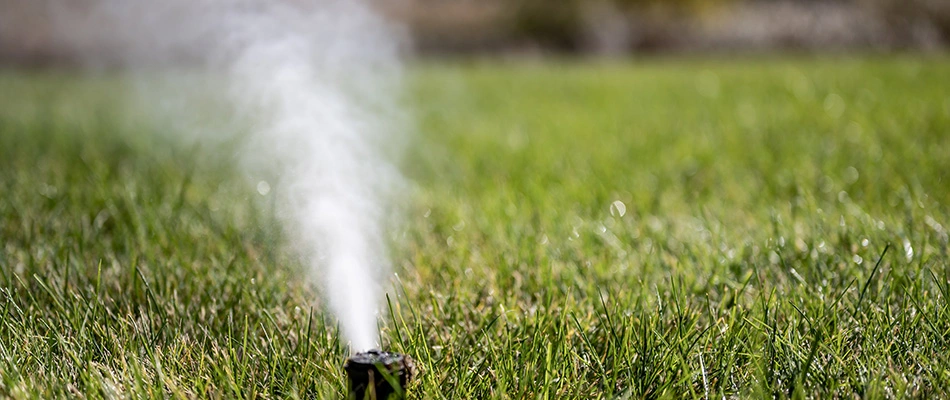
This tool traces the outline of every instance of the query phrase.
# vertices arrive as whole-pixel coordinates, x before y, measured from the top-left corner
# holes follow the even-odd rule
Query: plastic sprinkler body
[[[344,365],[348,381],[348,400],[393,400],[406,398],[406,389],[415,374],[415,367],[411,358],[407,355],[377,350],[371,350],[364,352],[358,353],[347,359]]]

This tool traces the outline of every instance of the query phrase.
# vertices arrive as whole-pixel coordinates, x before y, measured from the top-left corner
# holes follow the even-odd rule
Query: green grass
[[[462,66],[415,66],[409,95],[418,130],[403,165],[411,184],[401,223],[392,236],[396,278],[381,330],[387,348],[412,355],[424,371],[410,395],[416,398],[499,398],[946,397],[950,395],[950,263],[947,252],[950,200],[950,59],[904,57],[853,59],[658,60],[627,64],[482,64]],[[227,165],[232,154],[176,142],[122,99],[120,78],[0,72],[0,398],[72,397],[333,398],[346,389],[340,368],[347,352],[299,265],[282,245],[269,203]]]

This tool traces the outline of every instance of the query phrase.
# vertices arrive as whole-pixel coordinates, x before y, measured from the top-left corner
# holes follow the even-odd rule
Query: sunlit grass
[[[386,348],[411,354],[425,372],[411,392],[415,398],[777,397],[946,397],[950,391],[950,267],[947,256],[950,198],[950,61],[908,57],[895,59],[781,60],[661,60],[621,64],[488,64],[414,67],[407,96],[417,131],[402,165],[412,184],[392,239],[396,274],[382,324]],[[208,157],[208,148],[179,142],[128,103],[119,78],[4,72],[0,78],[0,322],[0,397],[336,397],[346,388],[340,369],[346,352],[293,256],[281,246],[269,201],[228,167],[229,152]]]

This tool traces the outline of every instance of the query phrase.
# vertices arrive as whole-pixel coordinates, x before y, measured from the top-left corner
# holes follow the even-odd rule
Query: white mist
[[[99,26],[103,40],[115,42],[122,49],[123,63],[161,74],[166,90],[145,90],[145,101],[163,108],[162,116],[187,121],[204,120],[201,104],[189,97],[197,90],[177,78],[168,66],[181,62],[199,66],[223,86],[223,93],[210,96],[229,105],[232,121],[177,125],[177,129],[201,137],[241,130],[240,168],[254,181],[269,179],[281,222],[292,246],[321,285],[330,309],[338,320],[352,352],[378,347],[377,313],[389,265],[383,225],[400,175],[390,160],[403,132],[396,101],[399,82],[398,36],[363,0],[172,0],[157,2],[98,0],[94,9],[79,14],[62,12],[58,19],[66,38],[80,27]],[[209,98],[208,92],[194,98]]]

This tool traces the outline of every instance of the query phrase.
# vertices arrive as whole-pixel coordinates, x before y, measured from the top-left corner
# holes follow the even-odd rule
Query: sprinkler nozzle
[[[409,356],[402,354],[377,350],[371,350],[358,353],[347,359],[343,367],[346,372],[348,380],[348,400],[361,400],[365,399],[382,400],[404,399],[406,395],[405,390],[415,374],[415,365]]]

